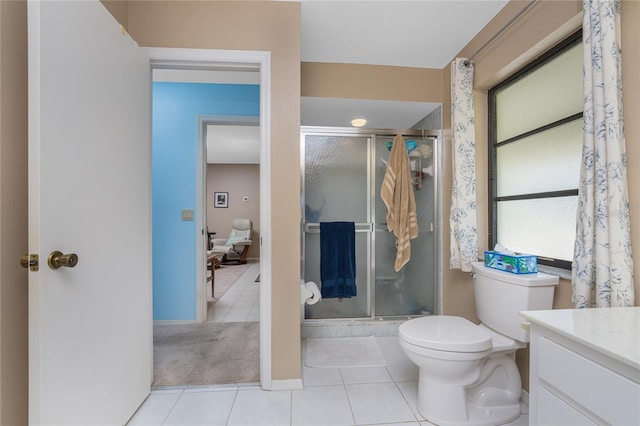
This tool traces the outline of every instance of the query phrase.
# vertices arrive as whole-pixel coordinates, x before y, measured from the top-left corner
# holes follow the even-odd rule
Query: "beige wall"
[[[128,28],[128,18],[129,2],[121,0],[99,0],[103,5],[120,24],[126,28]]]
[[[233,219],[244,218],[252,220],[253,224],[253,234],[252,239],[253,243],[248,252],[247,257],[256,259],[260,257],[259,239],[260,235],[260,164],[207,164],[207,188],[206,199],[207,225],[210,232],[216,232],[216,238],[225,238],[229,236]],[[214,208],[214,192],[228,192],[228,208]],[[247,202],[242,201],[244,196],[249,198]]]
[[[308,97],[324,97],[362,99],[389,100],[424,102],[441,102],[443,90],[442,81],[442,70],[434,69],[372,65],[325,63],[303,62],[301,66],[301,95]]]
[[[19,258],[27,252],[27,64],[26,3],[0,1],[0,287],[0,425],[18,425],[27,423],[28,403],[28,361],[27,271],[19,266]]]
[[[170,2],[166,1],[130,1],[127,30],[140,46],[151,47],[195,48],[271,51],[271,157],[272,253],[272,337],[272,379],[279,380],[300,378],[299,262],[291,260],[300,258],[299,155],[300,96],[300,4],[291,2],[248,2],[218,1],[213,2],[189,1]]]

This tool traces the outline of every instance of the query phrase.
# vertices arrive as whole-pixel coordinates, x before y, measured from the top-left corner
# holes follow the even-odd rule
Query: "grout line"
[[[225,421],[225,425],[229,425],[228,424],[230,420],[231,414],[232,413],[235,406],[236,401],[237,401],[239,390],[239,388],[236,388],[236,393],[234,397],[233,401],[229,410],[229,412]]]
[[[167,420],[172,412],[175,408],[178,403],[181,399],[184,394],[184,388],[180,393],[180,395],[167,413],[163,420],[161,421],[161,425],[164,425]]]
[[[400,388],[397,382],[396,383],[394,379],[394,384],[400,393],[402,397],[406,403],[410,411],[418,423],[422,422],[420,421],[422,420],[418,419],[418,414],[413,410],[412,405]],[[416,402],[416,412],[417,410],[417,400]]]
[[[354,426],[355,425],[357,425],[354,412],[349,395],[347,389],[347,385],[345,384],[343,379],[343,387],[347,400],[352,417]],[[341,375],[342,378],[342,373],[340,373]]]
[[[290,410],[289,425],[292,426],[293,426],[293,391],[290,391]]]

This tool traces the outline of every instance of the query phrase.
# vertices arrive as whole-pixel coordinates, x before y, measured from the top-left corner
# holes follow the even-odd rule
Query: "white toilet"
[[[399,341],[406,355],[420,368],[417,407],[421,415],[427,420],[438,425],[497,425],[511,422],[520,416],[521,379],[515,362],[515,350],[524,348],[529,340],[529,330],[521,327],[520,311],[551,309],[555,286],[558,282],[558,277],[541,273],[521,275],[491,269],[478,262],[472,264],[474,282],[476,313],[482,324],[477,325],[461,317],[449,316],[428,316],[407,321],[399,326]]]

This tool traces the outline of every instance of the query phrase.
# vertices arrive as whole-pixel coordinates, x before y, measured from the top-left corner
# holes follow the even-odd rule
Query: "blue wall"
[[[153,184],[153,306],[154,320],[196,320],[196,221],[181,221],[181,209],[196,209],[196,147],[202,142],[197,140],[198,116],[259,116],[259,85],[243,85],[155,82],[153,86],[153,152],[152,156]]]

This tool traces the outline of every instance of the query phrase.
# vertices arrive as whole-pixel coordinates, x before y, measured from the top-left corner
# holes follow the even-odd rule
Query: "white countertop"
[[[640,370],[640,307],[622,308],[563,309],[559,310],[525,311],[520,313],[522,317],[534,324],[544,327],[596,350]]]

